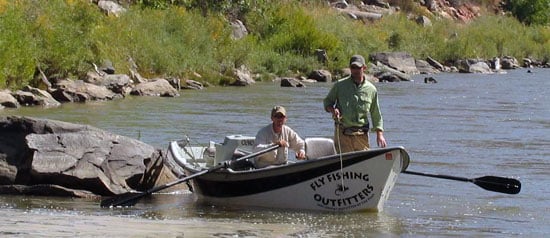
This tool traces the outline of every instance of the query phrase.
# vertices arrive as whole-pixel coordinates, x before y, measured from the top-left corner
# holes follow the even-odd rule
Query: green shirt
[[[334,106],[340,110],[342,121],[344,127],[359,126],[365,126],[368,122],[368,114],[370,113],[372,121],[372,128],[375,130],[383,131],[383,121],[378,101],[378,96],[376,87],[365,78],[361,85],[356,85],[350,75],[336,82],[333,86],[324,100],[324,107],[325,109],[330,106]]]

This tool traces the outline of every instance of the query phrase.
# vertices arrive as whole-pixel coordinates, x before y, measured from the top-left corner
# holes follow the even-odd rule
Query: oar
[[[518,194],[521,189],[521,185],[520,181],[511,178],[507,178],[494,176],[485,176],[473,179],[453,176],[445,175],[430,174],[411,171],[403,171],[402,173],[431,177],[438,178],[460,181],[473,183],[484,189],[491,191],[510,194]]]
[[[257,152],[246,155],[235,160],[226,161],[210,168],[193,174],[174,181],[160,186],[149,189],[144,192],[136,193],[132,192],[121,194],[111,198],[106,199],[101,201],[100,206],[103,207],[131,206],[135,205],[139,199],[143,197],[153,193],[173,186],[203,175],[224,168],[228,168],[232,164],[249,159],[276,149],[280,146],[278,145],[274,145],[267,148]]]

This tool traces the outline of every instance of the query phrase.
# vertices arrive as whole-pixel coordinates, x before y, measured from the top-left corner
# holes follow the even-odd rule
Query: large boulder
[[[106,74],[104,70],[102,74],[94,71],[89,71],[86,76],[83,80],[84,82],[89,83],[100,86],[103,86],[115,93],[125,96],[129,94],[133,86],[133,82],[129,75],[123,74]]]
[[[468,59],[464,60],[459,60],[457,61],[457,65],[459,72],[464,73],[475,73],[488,74],[493,73],[490,66],[483,60],[481,59]]]
[[[45,107],[56,107],[61,105],[61,103],[54,99],[52,95],[46,91],[41,89],[32,87],[27,85],[22,89],[24,90],[19,90],[12,94],[18,100],[20,104],[25,105],[33,106],[38,105]]]
[[[56,89],[50,93],[57,101],[64,102],[84,102],[98,100],[111,100],[123,97],[119,94],[117,94],[109,90],[104,86],[100,86],[82,81],[83,80],[75,80],[66,79],[64,80],[59,80],[56,84]]]
[[[410,81],[411,76],[409,74],[405,73],[402,72],[390,67],[380,62],[376,62],[376,64],[369,63],[369,73],[380,80],[381,81],[393,82],[406,81]]]
[[[80,196],[79,194],[111,195],[136,190],[144,190],[155,186],[158,178],[170,173],[169,169],[164,168],[162,154],[160,150],[137,140],[107,132],[91,126],[68,123],[59,121],[26,117],[9,116],[0,118],[0,186],[0,192],[21,192],[27,194],[35,191],[37,195],[61,195]],[[64,192],[60,193],[60,188],[65,188]]]
[[[416,66],[416,62],[414,58],[410,54],[406,52],[382,52],[378,53],[373,53],[369,55],[370,60],[375,63],[379,62],[392,68],[403,73],[411,75],[418,74],[420,73]]]
[[[255,81],[252,77],[250,70],[245,66],[244,65],[240,67],[233,70],[233,75],[235,79],[235,81],[229,85],[233,86],[246,86],[251,85],[255,83]]]
[[[138,84],[134,87],[130,93],[131,95],[146,96],[153,96],[170,97],[174,97],[179,96],[178,91],[165,79],[153,79],[153,80],[146,82]]]
[[[308,76],[308,79],[312,79],[318,82],[332,82],[332,75],[329,70],[324,70],[320,69],[322,70],[315,70],[311,72]]]

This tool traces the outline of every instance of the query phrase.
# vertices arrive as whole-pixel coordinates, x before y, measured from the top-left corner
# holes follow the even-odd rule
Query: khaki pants
[[[338,153],[342,153],[356,151],[368,150],[370,146],[369,145],[369,140],[368,133],[361,135],[345,135],[343,132],[343,128],[336,124],[335,129],[335,136],[334,140],[336,149]],[[339,139],[340,146],[339,146],[338,141]],[[341,152],[339,148],[341,146]]]

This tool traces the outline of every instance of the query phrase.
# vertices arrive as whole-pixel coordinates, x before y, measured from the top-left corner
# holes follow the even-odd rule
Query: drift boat
[[[192,189],[200,201],[214,204],[244,206],[330,211],[381,211],[400,173],[406,169],[409,163],[409,156],[403,147],[395,147],[337,154],[333,140],[328,138],[305,138],[307,160],[291,161],[287,164],[256,169],[241,162],[239,166],[220,166],[235,161],[235,154],[245,155],[251,152],[255,137],[236,135],[226,136],[223,143],[210,142],[210,146],[189,146],[188,140],[174,141],[169,144],[169,155],[183,170],[187,176],[195,176],[192,180]]]

